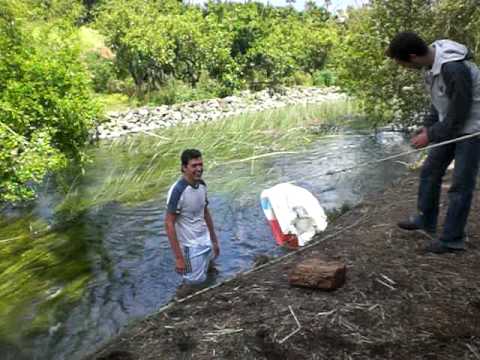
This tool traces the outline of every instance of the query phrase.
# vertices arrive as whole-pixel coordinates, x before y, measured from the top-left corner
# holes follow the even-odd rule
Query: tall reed
[[[301,151],[309,146],[312,141],[325,133],[311,132],[311,128],[319,125],[334,124],[341,119],[357,113],[356,103],[346,100],[311,105],[302,105],[250,114],[209,122],[178,126],[157,132],[124,137],[101,145],[100,149],[96,149],[92,164],[67,194],[59,209],[68,212],[77,212],[93,206],[100,206],[108,202],[117,201],[124,203],[134,203],[147,200],[163,189],[180,174],[179,156],[184,148],[199,148],[204,156],[207,171],[215,167],[243,161],[254,161],[258,158],[274,155],[281,156],[284,151]]]

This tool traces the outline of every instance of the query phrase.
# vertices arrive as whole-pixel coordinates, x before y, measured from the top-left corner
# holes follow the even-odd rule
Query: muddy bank
[[[165,311],[134,324],[88,359],[476,359],[480,358],[480,245],[480,202],[477,195],[474,199],[468,229],[468,251],[456,254],[438,255],[424,255],[422,248],[428,240],[427,235],[417,232],[407,232],[396,228],[395,223],[406,216],[415,208],[418,173],[412,173],[392,186],[383,193],[373,196],[332,223],[317,245],[274,264],[240,277],[214,289],[172,306]],[[287,273],[299,260],[315,256],[344,261],[347,265],[347,281],[343,287],[333,292],[326,292],[290,287],[287,281]],[[300,330],[284,341],[298,327],[289,306],[301,325]],[[445,195],[442,200],[443,209],[447,200]]]

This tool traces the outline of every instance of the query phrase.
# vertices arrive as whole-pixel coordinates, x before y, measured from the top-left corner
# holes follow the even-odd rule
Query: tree
[[[341,25],[340,40],[331,56],[340,79],[340,84],[361,100],[372,124],[376,126],[386,122],[398,122],[404,125],[410,124],[416,120],[416,115],[426,107],[426,98],[422,84],[421,74],[399,68],[389,59],[385,55],[385,50],[391,38],[400,31],[413,30],[417,32],[428,40],[432,39],[431,30],[434,19],[432,15],[432,3],[424,0],[372,0],[371,5],[356,9],[350,9],[347,14],[347,21]]]
[[[78,50],[75,46],[74,32],[69,32],[69,22],[57,27],[43,26],[37,23],[37,31],[32,32],[31,23],[24,25],[22,20],[25,16],[23,3],[3,1],[0,16],[0,201],[18,201],[35,197],[35,185],[41,182],[47,173],[63,168],[71,161],[81,162],[85,157],[82,149],[98,115],[98,108],[92,99],[88,75],[80,59]],[[37,17],[39,13],[34,7],[33,12]],[[50,17],[50,13],[41,16]]]

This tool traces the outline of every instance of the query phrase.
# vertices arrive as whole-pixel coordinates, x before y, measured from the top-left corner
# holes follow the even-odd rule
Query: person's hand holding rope
[[[415,135],[411,140],[411,144],[417,149],[422,148],[428,145],[429,144],[429,140],[427,130],[425,127],[421,129],[420,132]]]

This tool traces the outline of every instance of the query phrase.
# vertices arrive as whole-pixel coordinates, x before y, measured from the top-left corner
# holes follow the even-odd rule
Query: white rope
[[[287,182],[288,183],[297,183],[306,179],[310,179],[333,175],[353,170],[357,168],[363,167],[383,162],[401,157],[423,151],[428,150],[460,141],[478,136],[480,135],[480,131],[478,132],[466,135],[456,138],[433,144],[426,147],[411,150],[407,151],[380,159],[378,159],[357,164],[356,165],[338,170],[329,171],[319,174],[312,175],[308,176],[298,179]]]
[[[225,280],[213,285],[200,290],[192,294],[180,299],[174,299],[170,302],[148,316],[147,319],[164,312],[176,304],[182,303],[192,298],[216,288],[227,284],[239,278],[273,265],[295,255],[315,246],[328,239],[336,236],[345,231],[358,225],[365,217],[365,216],[354,223],[335,232],[313,241],[309,242],[309,244],[299,248],[285,255],[275,258],[264,264],[243,272],[237,274],[231,278]],[[411,150],[376,160],[366,162],[342,169],[334,171],[330,171],[319,175],[312,176],[312,178],[331,175],[352,170],[359,167],[366,166],[386,161],[411,154],[435,148],[478,136],[480,135],[480,131],[475,133],[466,135],[453,139],[434,144],[420,149]],[[291,181],[290,183],[301,181],[302,179]]]

